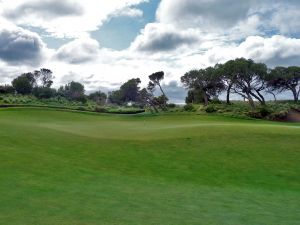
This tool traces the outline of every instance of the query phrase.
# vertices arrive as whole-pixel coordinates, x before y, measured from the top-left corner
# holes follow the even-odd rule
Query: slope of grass
[[[102,115],[90,113],[61,112],[53,110],[35,109],[0,109],[0,224],[13,225],[35,224],[56,225],[112,225],[138,225],[142,224],[185,225],[194,224],[200,225],[285,224],[300,225],[300,124],[264,122],[257,120],[242,120],[219,116],[168,114],[160,116],[143,115],[133,116]]]

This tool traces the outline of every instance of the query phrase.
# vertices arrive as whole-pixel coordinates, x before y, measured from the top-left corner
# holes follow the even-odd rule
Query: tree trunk
[[[203,95],[205,106],[209,105],[208,104],[208,97],[205,91],[203,91]]]
[[[253,100],[253,98],[252,98],[250,93],[247,93],[247,97],[250,105],[252,109],[255,109],[255,104]]]
[[[163,95],[163,96],[167,98],[166,95],[161,86],[159,82],[158,85]]]
[[[227,92],[226,102],[227,104],[231,104],[230,99],[230,94],[232,86],[232,85],[231,83],[228,87]]]
[[[292,90],[294,98],[294,101],[297,103],[299,99],[299,94],[297,92],[296,88],[294,87],[290,90]]]
[[[261,97],[257,95],[250,91],[250,93],[249,94],[255,98],[255,99],[259,101],[261,105],[265,105],[265,102],[263,97],[261,100]]]
[[[160,84],[159,82],[158,85],[162,93],[166,100],[167,100],[167,97]],[[164,102],[164,106],[163,104],[164,110],[163,108],[164,111],[167,110],[167,102]]]
[[[258,91],[256,91],[258,95],[261,99],[261,104],[265,106],[266,104],[264,96]]]

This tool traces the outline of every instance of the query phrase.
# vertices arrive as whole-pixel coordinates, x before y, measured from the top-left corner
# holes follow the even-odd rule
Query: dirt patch
[[[296,110],[292,110],[287,114],[286,121],[289,122],[300,122],[300,112]]]

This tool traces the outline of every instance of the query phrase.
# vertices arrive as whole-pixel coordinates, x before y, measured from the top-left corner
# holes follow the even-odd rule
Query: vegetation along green
[[[170,102],[163,84],[165,74],[161,71],[149,75],[149,84],[143,89],[140,78],[130,79],[117,89],[107,94],[99,90],[87,94],[83,84],[73,81],[58,88],[53,88],[54,75],[50,69],[42,69],[21,74],[9,84],[0,86],[0,224],[9,225],[142,225],[300,225],[300,67],[278,67],[271,69],[264,64],[248,59],[240,58],[210,67],[185,73],[180,79],[187,90],[186,105],[179,106]],[[292,93],[293,99],[283,101],[277,98],[279,93]],[[221,93],[226,95],[226,101],[219,100]],[[273,101],[267,100],[266,94],[275,97]],[[232,95],[239,96],[240,101],[234,101]]]

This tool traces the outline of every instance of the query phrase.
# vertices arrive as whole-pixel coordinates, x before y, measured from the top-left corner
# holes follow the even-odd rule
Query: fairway
[[[0,224],[7,225],[296,225],[300,224],[300,124],[268,122],[257,120],[244,120],[221,116],[188,114],[142,115],[111,115],[40,109],[12,109],[0,109]]]

